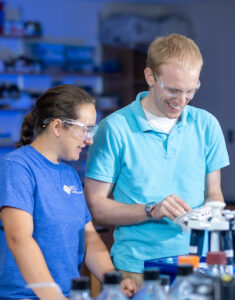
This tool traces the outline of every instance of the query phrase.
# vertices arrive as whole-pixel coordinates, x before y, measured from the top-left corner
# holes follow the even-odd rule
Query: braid
[[[32,113],[27,114],[22,124],[21,128],[20,139],[16,144],[16,148],[18,148],[25,145],[29,144],[33,141],[34,135],[34,117],[33,119],[34,112],[30,112]]]

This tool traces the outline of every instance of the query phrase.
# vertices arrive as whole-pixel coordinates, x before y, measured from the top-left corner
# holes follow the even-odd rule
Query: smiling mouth
[[[181,109],[181,106],[168,102],[167,102],[170,107],[174,109],[178,109],[177,110]]]

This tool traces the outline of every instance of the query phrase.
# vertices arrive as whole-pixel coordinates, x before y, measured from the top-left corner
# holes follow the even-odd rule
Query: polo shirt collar
[[[145,97],[146,97],[149,92],[148,91],[144,91],[137,94],[136,100],[132,102],[131,107],[137,122],[139,126],[141,131],[147,131],[152,130],[151,126],[148,123],[141,104],[141,100]],[[176,126],[179,127],[181,127],[186,126],[192,122],[193,122],[193,118],[188,107],[189,106],[186,106],[183,111],[180,117],[177,122]]]
[[[131,107],[137,122],[139,126],[141,131],[147,131],[152,130],[152,129],[148,123],[145,115],[141,104],[141,100],[147,96],[148,92],[146,91],[144,92],[138,93],[135,101],[132,102]]]
[[[178,127],[182,127],[187,126],[194,121],[193,117],[191,113],[188,105],[186,105],[186,106],[182,112],[181,115],[178,120],[176,126]]]

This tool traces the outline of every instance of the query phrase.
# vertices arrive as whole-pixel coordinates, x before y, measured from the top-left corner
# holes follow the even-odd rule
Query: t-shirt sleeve
[[[209,146],[205,149],[207,150],[206,155],[206,173],[210,173],[217,170],[229,165],[229,158],[223,133],[221,127],[219,123],[215,117],[213,117],[210,121],[210,130],[207,130],[206,137],[207,135],[208,140],[207,145]]]
[[[107,121],[104,120],[100,125],[98,130],[95,136],[93,145],[90,146],[88,153],[86,172],[86,176],[90,178],[105,182],[114,183],[119,174],[121,166],[120,152],[122,151],[121,143],[121,139],[116,130],[109,125]]]
[[[91,215],[88,207],[87,204],[84,194],[83,187],[80,180],[78,173],[73,168],[70,170],[72,170],[74,175],[77,180],[80,193],[81,192],[82,192],[82,196],[85,209],[85,222],[86,224],[90,222],[92,220],[92,216]]]
[[[17,208],[25,211],[33,215],[34,209],[34,200],[33,196],[34,192],[34,180],[29,170],[24,167],[18,163],[6,160],[2,160],[0,164],[1,175],[0,178],[0,189],[1,193],[0,202],[0,208],[7,206]]]
[[[85,215],[86,220],[86,224],[90,222],[92,219],[90,212],[87,205],[86,200],[85,203],[85,211],[86,217]]]

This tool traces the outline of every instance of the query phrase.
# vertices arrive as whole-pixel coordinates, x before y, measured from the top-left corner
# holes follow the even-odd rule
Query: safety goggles
[[[89,140],[93,139],[94,134],[95,134],[98,127],[95,123],[95,125],[89,125],[82,123],[78,121],[72,120],[73,119],[62,118],[62,120],[63,124],[67,127],[74,125],[78,127],[83,130],[84,134],[84,137],[85,141],[89,141]],[[77,134],[80,138],[81,137],[79,133]]]
[[[97,124],[92,125],[88,125],[72,119],[64,118],[58,118],[61,120],[65,127],[69,128],[73,128],[72,126],[74,125],[78,127],[80,130],[77,131],[76,134],[79,138],[84,138],[85,141],[89,141],[94,138],[93,137],[96,132],[98,127]],[[45,125],[50,124],[48,123],[54,119],[51,118],[49,118],[43,121],[44,126]]]
[[[193,89],[186,90],[182,90],[166,86],[165,85],[160,79],[158,75],[155,72],[155,76],[158,83],[160,87],[166,95],[172,98],[176,98],[179,94],[185,94],[185,97],[187,101],[193,100],[192,99],[195,95],[199,89],[201,84],[199,80],[197,87]]]

